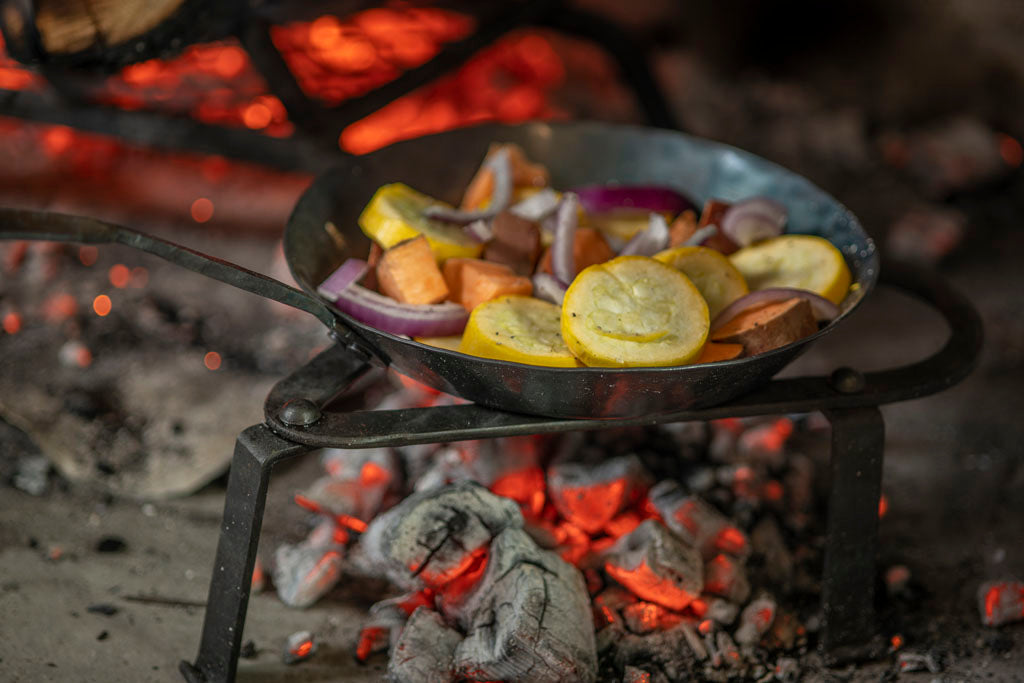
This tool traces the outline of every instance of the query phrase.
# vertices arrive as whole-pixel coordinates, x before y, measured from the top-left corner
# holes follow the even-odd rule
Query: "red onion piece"
[[[477,210],[465,210],[444,206],[435,205],[427,207],[424,211],[425,216],[442,221],[456,223],[469,223],[476,220],[491,218],[507,208],[512,196],[513,182],[511,164],[509,157],[508,150],[503,148],[494,153],[484,164],[494,173],[493,191],[490,202],[485,209]]]
[[[493,239],[493,231],[491,225],[486,221],[481,219],[473,222],[464,227],[464,231],[473,239],[481,243],[486,243]]]
[[[462,305],[451,303],[427,305],[403,304],[358,285],[352,284],[337,294],[333,303],[339,309],[357,320],[384,332],[410,336],[447,336],[461,334],[470,315]]]
[[[548,301],[558,305],[562,304],[567,287],[552,275],[543,272],[535,274],[532,278],[533,286],[533,295],[538,298]]]
[[[568,286],[575,277],[574,237],[578,224],[578,208],[579,200],[575,193],[567,192],[563,196],[555,215],[556,221],[551,249],[553,274],[563,285]]]
[[[559,195],[549,188],[545,188],[516,203],[509,208],[510,212],[524,219],[539,222],[551,214],[557,209],[559,202]]]
[[[712,224],[696,230],[692,236],[684,242],[682,246],[700,246],[708,239],[712,237],[718,233],[718,227]]]
[[[724,235],[728,237],[742,248],[756,242],[781,235],[788,215],[787,209],[780,202],[762,197],[755,197],[734,204],[728,208],[722,217],[720,226]]]
[[[361,280],[369,268],[367,261],[361,259],[351,258],[346,260],[343,264],[324,280],[318,288],[320,294],[331,301],[335,300],[340,293],[350,285]]]
[[[750,309],[795,298],[806,299],[810,304],[815,319],[820,322],[828,322],[838,317],[840,310],[834,303],[810,291],[792,288],[769,288],[752,292],[734,301],[717,315],[710,326],[710,332],[714,332],[744,311]]]
[[[647,229],[640,231],[630,239],[620,252],[620,255],[635,255],[650,256],[667,248],[669,243],[670,236],[669,227],[663,216],[658,213],[651,213]]]
[[[634,209],[675,214],[694,207],[691,201],[675,190],[667,187],[657,186],[589,186],[573,190],[579,195],[581,204],[588,213],[602,213],[618,209]]]

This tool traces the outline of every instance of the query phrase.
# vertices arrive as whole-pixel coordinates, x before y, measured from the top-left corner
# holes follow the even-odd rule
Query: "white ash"
[[[387,680],[393,683],[405,683],[415,681],[435,683],[449,683],[455,680],[454,671],[454,656],[456,648],[463,638],[459,632],[447,624],[438,612],[421,606],[410,615],[391,651],[386,674]]]

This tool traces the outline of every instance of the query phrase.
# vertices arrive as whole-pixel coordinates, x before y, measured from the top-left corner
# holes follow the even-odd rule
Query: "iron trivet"
[[[943,348],[924,360],[888,370],[864,373],[843,366],[829,376],[778,379],[724,406],[617,420],[559,419],[515,414],[471,404],[398,410],[335,412],[327,407],[372,368],[366,356],[341,340],[275,386],[265,401],[265,422],[245,429],[238,437],[230,470],[224,512],[198,654],[194,663],[182,661],[179,669],[189,683],[217,683],[234,681],[271,470],[277,462],[322,448],[394,447],[418,444],[752,416],[822,411],[832,425],[829,502],[822,588],[823,626],[821,648],[829,664],[868,658],[881,653],[882,643],[875,624],[874,586],[885,428],[879,406],[937,393],[963,380],[973,368],[982,345],[982,323],[973,305],[936,275],[904,264],[886,263],[881,272],[881,282],[915,295],[943,315],[951,332]]]

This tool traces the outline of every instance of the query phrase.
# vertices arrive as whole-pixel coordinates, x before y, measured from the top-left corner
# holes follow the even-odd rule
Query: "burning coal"
[[[767,672],[773,659],[808,646],[808,622],[821,622],[814,612],[797,615],[774,598],[788,593],[819,559],[808,545],[792,551],[786,540],[813,521],[813,462],[787,453],[787,442],[798,429],[792,418],[775,420],[721,421],[704,430],[680,426],[664,429],[514,438],[363,451],[327,451],[321,456],[326,473],[295,500],[322,520],[305,541],[278,549],[271,574],[280,596],[291,605],[309,605],[329,591],[344,567],[354,572],[382,576],[403,593],[373,606],[355,653],[359,660],[388,649],[391,680],[634,680],[669,681],[696,675],[718,678]],[[403,378],[379,408],[439,405],[453,399]]]

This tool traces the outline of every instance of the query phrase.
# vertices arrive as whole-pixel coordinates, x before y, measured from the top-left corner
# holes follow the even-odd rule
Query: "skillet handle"
[[[298,289],[248,269],[156,237],[93,218],[41,211],[0,208],[0,239],[18,239],[86,243],[120,243],[155,255],[175,264],[241,289],[310,313],[326,325],[335,337],[349,338],[352,334],[346,329],[339,329],[339,321],[324,304]]]

